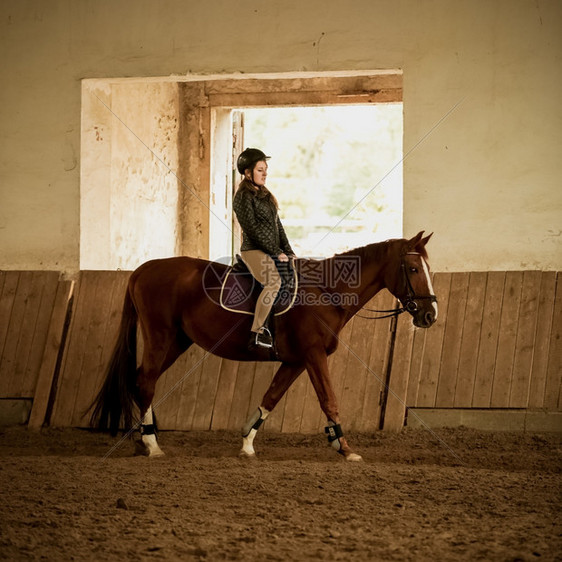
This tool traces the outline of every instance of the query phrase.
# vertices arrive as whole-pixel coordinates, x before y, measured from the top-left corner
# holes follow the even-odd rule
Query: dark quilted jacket
[[[270,255],[276,256],[283,252],[289,255],[293,252],[277,212],[277,208],[267,192],[259,192],[248,182],[242,181],[234,197],[233,208],[243,233],[241,251],[260,250]]]

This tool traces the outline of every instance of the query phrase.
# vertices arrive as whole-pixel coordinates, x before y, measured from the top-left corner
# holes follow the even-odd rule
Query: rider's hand
[[[287,262],[289,261],[289,257],[284,253],[282,253],[278,255],[278,259],[282,262]]]

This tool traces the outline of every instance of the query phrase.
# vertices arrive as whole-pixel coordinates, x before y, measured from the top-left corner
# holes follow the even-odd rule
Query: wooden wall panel
[[[118,330],[126,285],[130,272],[82,271],[75,289],[74,302],[66,348],[57,382],[56,396],[51,417],[51,424],[55,426],[87,426],[88,409],[103,380],[105,369],[111,353]]]
[[[44,353],[52,317],[55,309],[56,297],[60,273],[52,271],[1,271],[0,282],[0,398],[33,398]]]
[[[467,274],[452,274],[449,292],[441,274],[436,274],[435,285],[439,299],[440,317],[436,325],[426,332],[415,331],[406,402],[409,407],[470,408],[560,409],[560,388],[562,380],[562,364],[560,340],[562,309],[560,298],[559,273],[526,271],[522,272],[479,272]],[[393,371],[393,376],[400,378],[403,373]],[[442,347],[437,343],[443,332]],[[438,384],[435,393],[435,380]]]
[[[411,319],[403,314],[397,325],[384,428],[399,429],[403,423],[406,407],[520,407],[560,409],[561,360],[560,343],[562,308],[558,274],[551,272],[477,272],[473,273],[438,273],[434,275],[434,289],[439,298],[439,320],[430,330],[411,329]],[[214,357],[194,345],[158,381],[155,408],[162,429],[239,429],[258,405],[277,368],[278,363],[239,363]],[[86,425],[84,412],[100,387],[118,328],[128,272],[82,272],[76,286],[72,318],[58,381],[51,422],[55,425]],[[341,331],[339,350],[329,358],[332,381],[338,397],[345,430],[373,431],[378,429],[381,416],[380,399],[386,377],[392,333],[389,320],[368,320],[356,317]],[[306,370],[281,401],[264,426],[265,431],[320,432],[326,424]],[[0,321],[0,347],[7,352],[1,358],[9,365],[19,364],[21,372],[29,371],[30,355],[24,362],[14,350],[20,344],[11,327],[22,326],[22,302],[14,306],[18,299],[37,293],[38,283],[29,275],[1,273],[0,311],[7,311],[12,320],[10,326]],[[382,309],[393,308],[393,296],[383,291],[368,307]],[[40,314],[34,315],[36,325],[45,326]],[[13,384],[11,372],[0,384]],[[29,352],[36,346],[27,344],[19,347]],[[34,295],[34,307],[41,309],[41,305]],[[27,340],[32,332],[28,327],[25,332]]]

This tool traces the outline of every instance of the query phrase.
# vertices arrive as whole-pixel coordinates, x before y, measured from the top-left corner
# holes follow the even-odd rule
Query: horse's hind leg
[[[156,383],[160,375],[175,362],[175,361],[192,343],[183,332],[178,332],[171,342],[168,340],[160,341],[160,345],[155,346],[153,341],[146,345],[141,366],[138,371],[137,383],[138,401],[140,412],[140,428],[141,438],[136,443],[135,454],[153,457],[165,455],[158,444],[155,420],[152,405]],[[166,348],[166,342],[168,351],[162,359],[163,354],[161,350]]]
[[[164,452],[160,449],[156,435],[156,427],[151,404],[147,409],[145,413],[141,418],[141,423],[140,428],[141,438],[136,442],[135,453],[137,455],[142,455],[152,457],[163,456]]]
[[[259,428],[291,385],[304,370],[304,366],[282,364],[276,373],[271,383],[262,400],[262,404],[247,421],[242,430],[243,444],[240,453],[240,457],[251,458],[255,458],[255,451],[253,446],[253,442]]]

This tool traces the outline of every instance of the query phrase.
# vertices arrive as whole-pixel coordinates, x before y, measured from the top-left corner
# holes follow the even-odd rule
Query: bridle
[[[382,319],[397,316],[405,312],[412,314],[416,312],[419,309],[417,301],[422,300],[428,300],[433,303],[437,303],[437,296],[432,294],[425,296],[416,295],[406,268],[405,257],[407,255],[421,255],[417,252],[407,252],[401,259],[400,269],[405,280],[406,289],[406,293],[405,297],[399,299],[403,306],[394,309],[384,310],[371,309],[363,307],[362,310],[383,314],[382,316],[368,316],[357,314],[355,315],[362,318],[371,319]]]

